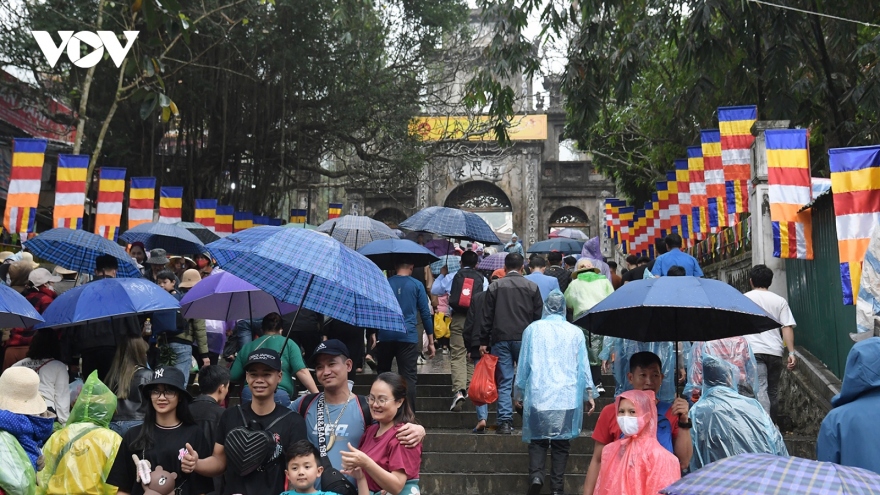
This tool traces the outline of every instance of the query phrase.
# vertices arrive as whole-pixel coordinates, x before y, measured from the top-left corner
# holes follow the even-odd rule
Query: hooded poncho
[[[679,460],[656,440],[657,423],[658,419],[654,393],[650,391],[637,391],[631,390],[620,395],[615,402],[619,409],[622,397],[634,402],[639,428],[637,433],[606,445],[603,449],[601,467],[594,495],[654,495],[680,478],[680,467]]]

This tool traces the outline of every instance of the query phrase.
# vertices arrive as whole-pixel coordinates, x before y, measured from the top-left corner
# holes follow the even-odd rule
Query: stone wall
[[[705,277],[722,281],[728,283],[742,292],[746,292],[750,289],[748,273],[752,266],[752,254],[750,251],[738,255],[731,258],[702,267]]]

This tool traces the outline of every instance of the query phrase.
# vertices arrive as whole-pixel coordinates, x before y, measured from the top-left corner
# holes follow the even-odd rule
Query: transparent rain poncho
[[[37,474],[40,485],[37,494],[61,495],[66,494],[112,495],[116,492],[116,487],[103,483],[113,464],[122,438],[108,427],[117,406],[117,398],[113,392],[97,378],[97,373],[93,372],[87,379],[73,408],[66,426],[52,435],[44,446],[45,468]]]
[[[756,361],[748,343],[743,337],[733,337],[705,342],[696,342],[692,345],[687,360],[687,382],[684,388],[684,396],[691,398],[692,402],[696,402],[699,398],[703,388],[703,373],[702,360],[704,356],[712,356],[720,359],[732,365],[736,370],[737,389],[739,393],[747,397],[756,398],[758,389],[758,375]]]
[[[692,470],[698,469],[712,462],[728,457],[744,453],[763,453],[784,456],[789,456],[781,434],[757,400],[740,395],[737,391],[737,369],[732,365],[712,355],[704,355],[702,359],[703,379],[703,390],[701,398],[690,410],[689,416],[693,424],[691,432],[694,449],[691,465]]]
[[[0,431],[0,488],[8,495],[34,495],[36,491],[35,471],[26,453],[14,436],[10,432]]]
[[[570,439],[578,436],[582,427],[585,394],[588,389],[596,395],[589,368],[583,331],[565,320],[566,309],[564,296],[559,290],[553,290],[545,301],[542,319],[531,324],[526,328],[523,335],[515,382],[516,392],[523,400],[524,414],[522,436],[523,442],[529,442],[533,439]]]
[[[646,351],[656,354],[662,362],[663,383],[657,397],[662,402],[672,402],[675,398],[675,373],[676,359],[673,342],[640,342],[614,337],[605,337],[602,351],[598,357],[602,360],[608,360],[613,352],[615,358],[612,369],[616,383],[615,396],[620,395],[623,391],[631,390],[632,386],[627,378],[629,371],[629,357],[636,353]]]
[[[639,428],[638,433],[607,444],[602,450],[601,467],[595,490],[593,495],[654,495],[680,478],[681,474],[679,459],[663,447],[656,439],[658,419],[654,393],[650,391],[639,391],[629,390],[616,397],[615,406],[619,408],[622,397],[628,399],[635,405]]]

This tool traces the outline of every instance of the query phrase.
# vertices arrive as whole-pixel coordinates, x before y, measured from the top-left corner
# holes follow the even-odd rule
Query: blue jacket
[[[400,305],[406,326],[406,333],[383,330],[378,330],[378,341],[393,341],[411,343],[417,343],[419,336],[417,325],[417,314],[420,314],[427,335],[433,335],[433,318],[428,298],[423,284],[412,277],[395,275],[389,278],[388,281]]]
[[[666,276],[669,268],[673,266],[680,266],[684,268],[687,276],[703,277],[703,273],[696,259],[693,257],[677,248],[674,248],[656,259],[650,272],[655,276]]]
[[[876,413],[880,408],[880,337],[872,337],[856,344],[851,350],[848,356],[841,392],[831,400],[833,408],[822,422],[817,441],[817,459],[866,469],[880,474],[880,458],[877,454],[877,447],[880,443],[880,431],[877,427]]]

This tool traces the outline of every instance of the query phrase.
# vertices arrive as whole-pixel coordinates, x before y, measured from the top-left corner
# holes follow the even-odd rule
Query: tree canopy
[[[567,113],[566,136],[575,139],[580,149],[591,152],[598,169],[616,180],[622,195],[639,205],[650,198],[654,183],[673,167],[673,159],[684,157],[686,146],[699,144],[699,128],[717,128],[717,106],[757,104],[760,119],[791,120],[792,125],[810,128],[813,175],[827,175],[827,148],[880,143],[878,118],[880,114],[880,27],[815,15],[824,14],[870,23],[880,19],[880,3],[854,0],[773,0],[777,4],[802,10],[791,10],[744,0],[582,0],[570,3],[559,0],[480,0],[485,13],[505,21],[496,24],[496,35],[485,55],[493,60],[471,83],[471,92],[502,103],[506,97],[486,82],[521,68],[530,76],[544,70],[535,50],[526,50],[532,41],[523,35],[529,16],[539,16],[543,29],[538,44],[562,40],[567,43],[567,59],[562,83]],[[494,107],[496,112],[511,112],[502,105]]]

